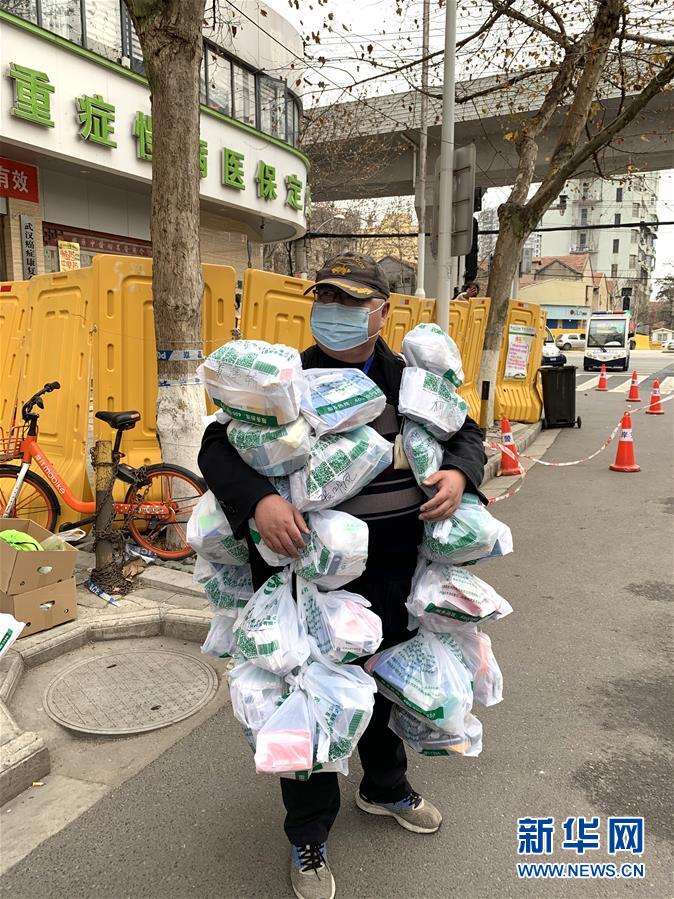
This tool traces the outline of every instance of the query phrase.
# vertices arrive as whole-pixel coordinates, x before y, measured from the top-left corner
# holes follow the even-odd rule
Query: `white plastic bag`
[[[405,642],[380,652],[367,661],[365,667],[375,678],[378,689],[395,703],[405,706],[421,719],[436,728],[453,734],[460,730],[466,714],[471,708],[473,699],[470,674],[463,662],[457,646],[440,636],[421,629],[416,636]]]
[[[297,689],[288,696],[263,725],[257,734],[255,757],[256,770],[260,773],[278,774],[298,771],[303,772],[311,771],[314,761],[314,734],[315,726],[309,706],[309,699],[303,690]]]
[[[403,370],[398,407],[401,414],[424,425],[434,436],[446,440],[458,432],[464,424],[468,411],[468,405],[456,392],[452,383],[439,375],[414,367],[408,367]]]
[[[336,665],[324,659],[312,661],[301,674],[300,678],[303,690],[313,699],[311,708],[320,726],[329,736],[326,759],[324,752],[319,752],[317,762],[335,762],[351,755],[358,741],[369,723],[372,713],[376,688],[373,678],[360,667]]]
[[[420,559],[413,578],[411,592],[406,604],[409,611],[423,627],[435,632],[454,632],[454,622],[479,622],[487,619],[496,620],[512,613],[512,606],[489,585],[466,569],[447,564],[433,563]]]
[[[425,487],[423,482],[429,477],[439,471],[443,458],[444,452],[442,447],[436,438],[426,430],[424,426],[414,421],[406,421],[403,427],[402,437],[404,451],[415,479],[420,487],[429,496],[433,496],[437,489],[433,487]]]
[[[228,440],[246,463],[259,473],[268,477],[281,477],[301,468],[308,461],[311,446],[310,442],[311,428],[306,420],[301,417],[294,422],[276,427],[262,427],[238,421],[232,421],[227,430]]]
[[[509,527],[492,516],[476,496],[465,494],[462,501],[452,516],[448,519],[436,522],[425,522],[421,551],[426,558],[433,561],[460,564],[506,555],[513,550],[512,535]]]
[[[228,609],[237,610],[244,607],[253,595],[252,571],[249,564],[236,566],[213,563],[198,556],[194,569],[194,580],[203,586],[212,609]]]
[[[301,404],[302,413],[313,428],[317,436],[332,433],[342,433],[367,424],[377,418],[383,411],[387,400],[377,385],[360,369],[314,369],[304,370],[308,385],[308,392]]]
[[[389,724],[390,729],[414,750],[422,755],[429,756],[448,756],[456,754],[472,757],[478,756],[482,749],[482,724],[473,714],[467,713],[463,723],[457,733],[447,733],[436,729],[418,719],[405,708],[396,705],[392,708]]]
[[[24,622],[19,621],[12,615],[8,613],[0,613],[0,657],[7,652],[18,638],[26,625]]]
[[[490,706],[501,702],[503,698],[503,676],[492,650],[491,639],[487,634],[479,630],[475,624],[461,624],[454,621],[446,632],[453,637],[460,649],[465,663],[473,678],[473,692],[475,700],[486,706]]]
[[[257,733],[275,711],[289,691],[288,685],[282,678],[249,662],[244,662],[235,666],[229,673],[230,696],[233,714],[240,723],[251,748],[255,751]]]
[[[281,676],[285,676],[293,669],[303,664],[309,656],[309,646],[306,633],[299,621],[297,609],[290,587],[290,572],[284,571],[269,578],[241,611],[235,625],[235,638],[238,651],[243,657],[261,667]]]
[[[440,376],[458,388],[462,385],[464,377],[460,352],[454,340],[435,323],[420,323],[404,336],[402,346],[403,356],[409,366],[416,367]]]
[[[301,399],[306,391],[306,381],[303,375],[300,356],[297,350],[281,344],[270,344],[263,341],[249,340],[237,340],[228,342],[209,355],[197,371],[212,401],[231,418],[257,425],[274,427],[295,421],[299,416]]]
[[[347,433],[338,435],[328,434],[316,439],[313,445],[309,461],[303,469],[290,475],[292,502],[301,512],[334,508],[358,493],[392,463],[392,445],[369,426],[363,426]]]
[[[232,656],[236,648],[236,644],[233,631],[236,620],[236,612],[232,610],[217,610],[213,615],[207,637],[201,648],[201,652],[206,655],[224,658]]]
[[[345,512],[326,510],[309,513],[307,517],[310,529],[309,540],[299,559],[293,562],[293,569],[302,579],[312,581],[318,586],[326,590],[336,589],[343,586],[359,577],[365,569],[368,551],[369,529],[365,522]]]
[[[312,584],[297,578],[297,602],[300,618],[309,636],[313,638],[322,657],[336,663],[346,663],[375,652],[382,641],[382,622],[379,616],[370,611],[370,603],[360,595],[344,591],[322,593]]]
[[[224,512],[214,494],[209,490],[199,499],[187,523],[187,541],[199,556],[212,562],[231,565],[241,565],[249,561],[248,548],[245,541],[235,539]]]

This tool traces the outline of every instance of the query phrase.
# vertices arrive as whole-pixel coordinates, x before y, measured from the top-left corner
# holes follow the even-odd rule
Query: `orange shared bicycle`
[[[97,418],[109,424],[116,432],[113,450],[116,478],[127,486],[124,501],[114,503],[114,513],[138,544],[152,551],[161,559],[180,560],[193,553],[186,538],[187,521],[199,498],[207,490],[204,480],[185,468],[165,463],[136,468],[120,462],[123,457],[120,448],[123,432],[132,429],[141,419],[138,411],[96,412]],[[60,499],[83,518],[61,526],[61,530],[92,523],[95,517],[95,503],[78,500],[38,444],[38,409],[44,409],[43,396],[61,388],[59,382],[50,382],[22,405],[22,423],[12,425],[7,434],[0,430],[0,518],[28,518],[48,530],[53,531],[61,511]],[[30,470],[33,461],[39,466],[47,480]],[[9,464],[15,460],[21,460],[21,465]]]

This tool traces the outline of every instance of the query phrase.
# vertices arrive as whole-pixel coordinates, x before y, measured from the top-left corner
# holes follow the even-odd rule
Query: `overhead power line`
[[[553,227],[541,227],[532,229],[532,233],[570,231],[603,230],[608,230],[630,228],[647,227],[656,229],[661,226],[669,226],[674,225],[674,220],[670,221],[648,222],[630,222],[618,224],[590,225],[577,225]],[[350,233],[338,232],[309,232],[304,235],[307,239],[330,238],[414,238],[418,237],[418,232],[354,232]],[[489,229],[485,230],[478,230],[478,235],[496,235],[500,233],[499,229]],[[426,236],[430,237],[430,232],[425,232]]]

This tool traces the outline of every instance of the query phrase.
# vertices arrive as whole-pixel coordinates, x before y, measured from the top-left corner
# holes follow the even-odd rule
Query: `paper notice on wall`
[[[81,268],[80,253],[80,244],[76,242],[58,240],[59,271],[71,271]]]
[[[503,378],[521,380],[526,379],[530,349],[537,331],[533,328],[521,325],[510,325],[508,333],[508,350]]]

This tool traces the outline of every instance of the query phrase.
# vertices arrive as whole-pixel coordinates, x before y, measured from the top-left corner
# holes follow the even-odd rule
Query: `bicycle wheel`
[[[16,518],[29,519],[49,531],[53,531],[60,512],[60,505],[56,495],[50,485],[38,475],[29,470],[26,475],[14,507],[9,517]],[[20,470],[19,466],[7,465],[0,467],[0,516],[3,515]]]
[[[192,472],[182,467],[161,463],[146,468],[149,485],[131,486],[127,492],[125,502],[135,508],[150,501],[165,503],[173,509],[175,521],[167,522],[136,511],[132,508],[127,520],[131,534],[138,544],[156,553],[159,558],[170,560],[182,560],[193,553],[187,542],[186,529],[187,522],[197,502],[206,490],[205,482]]]

